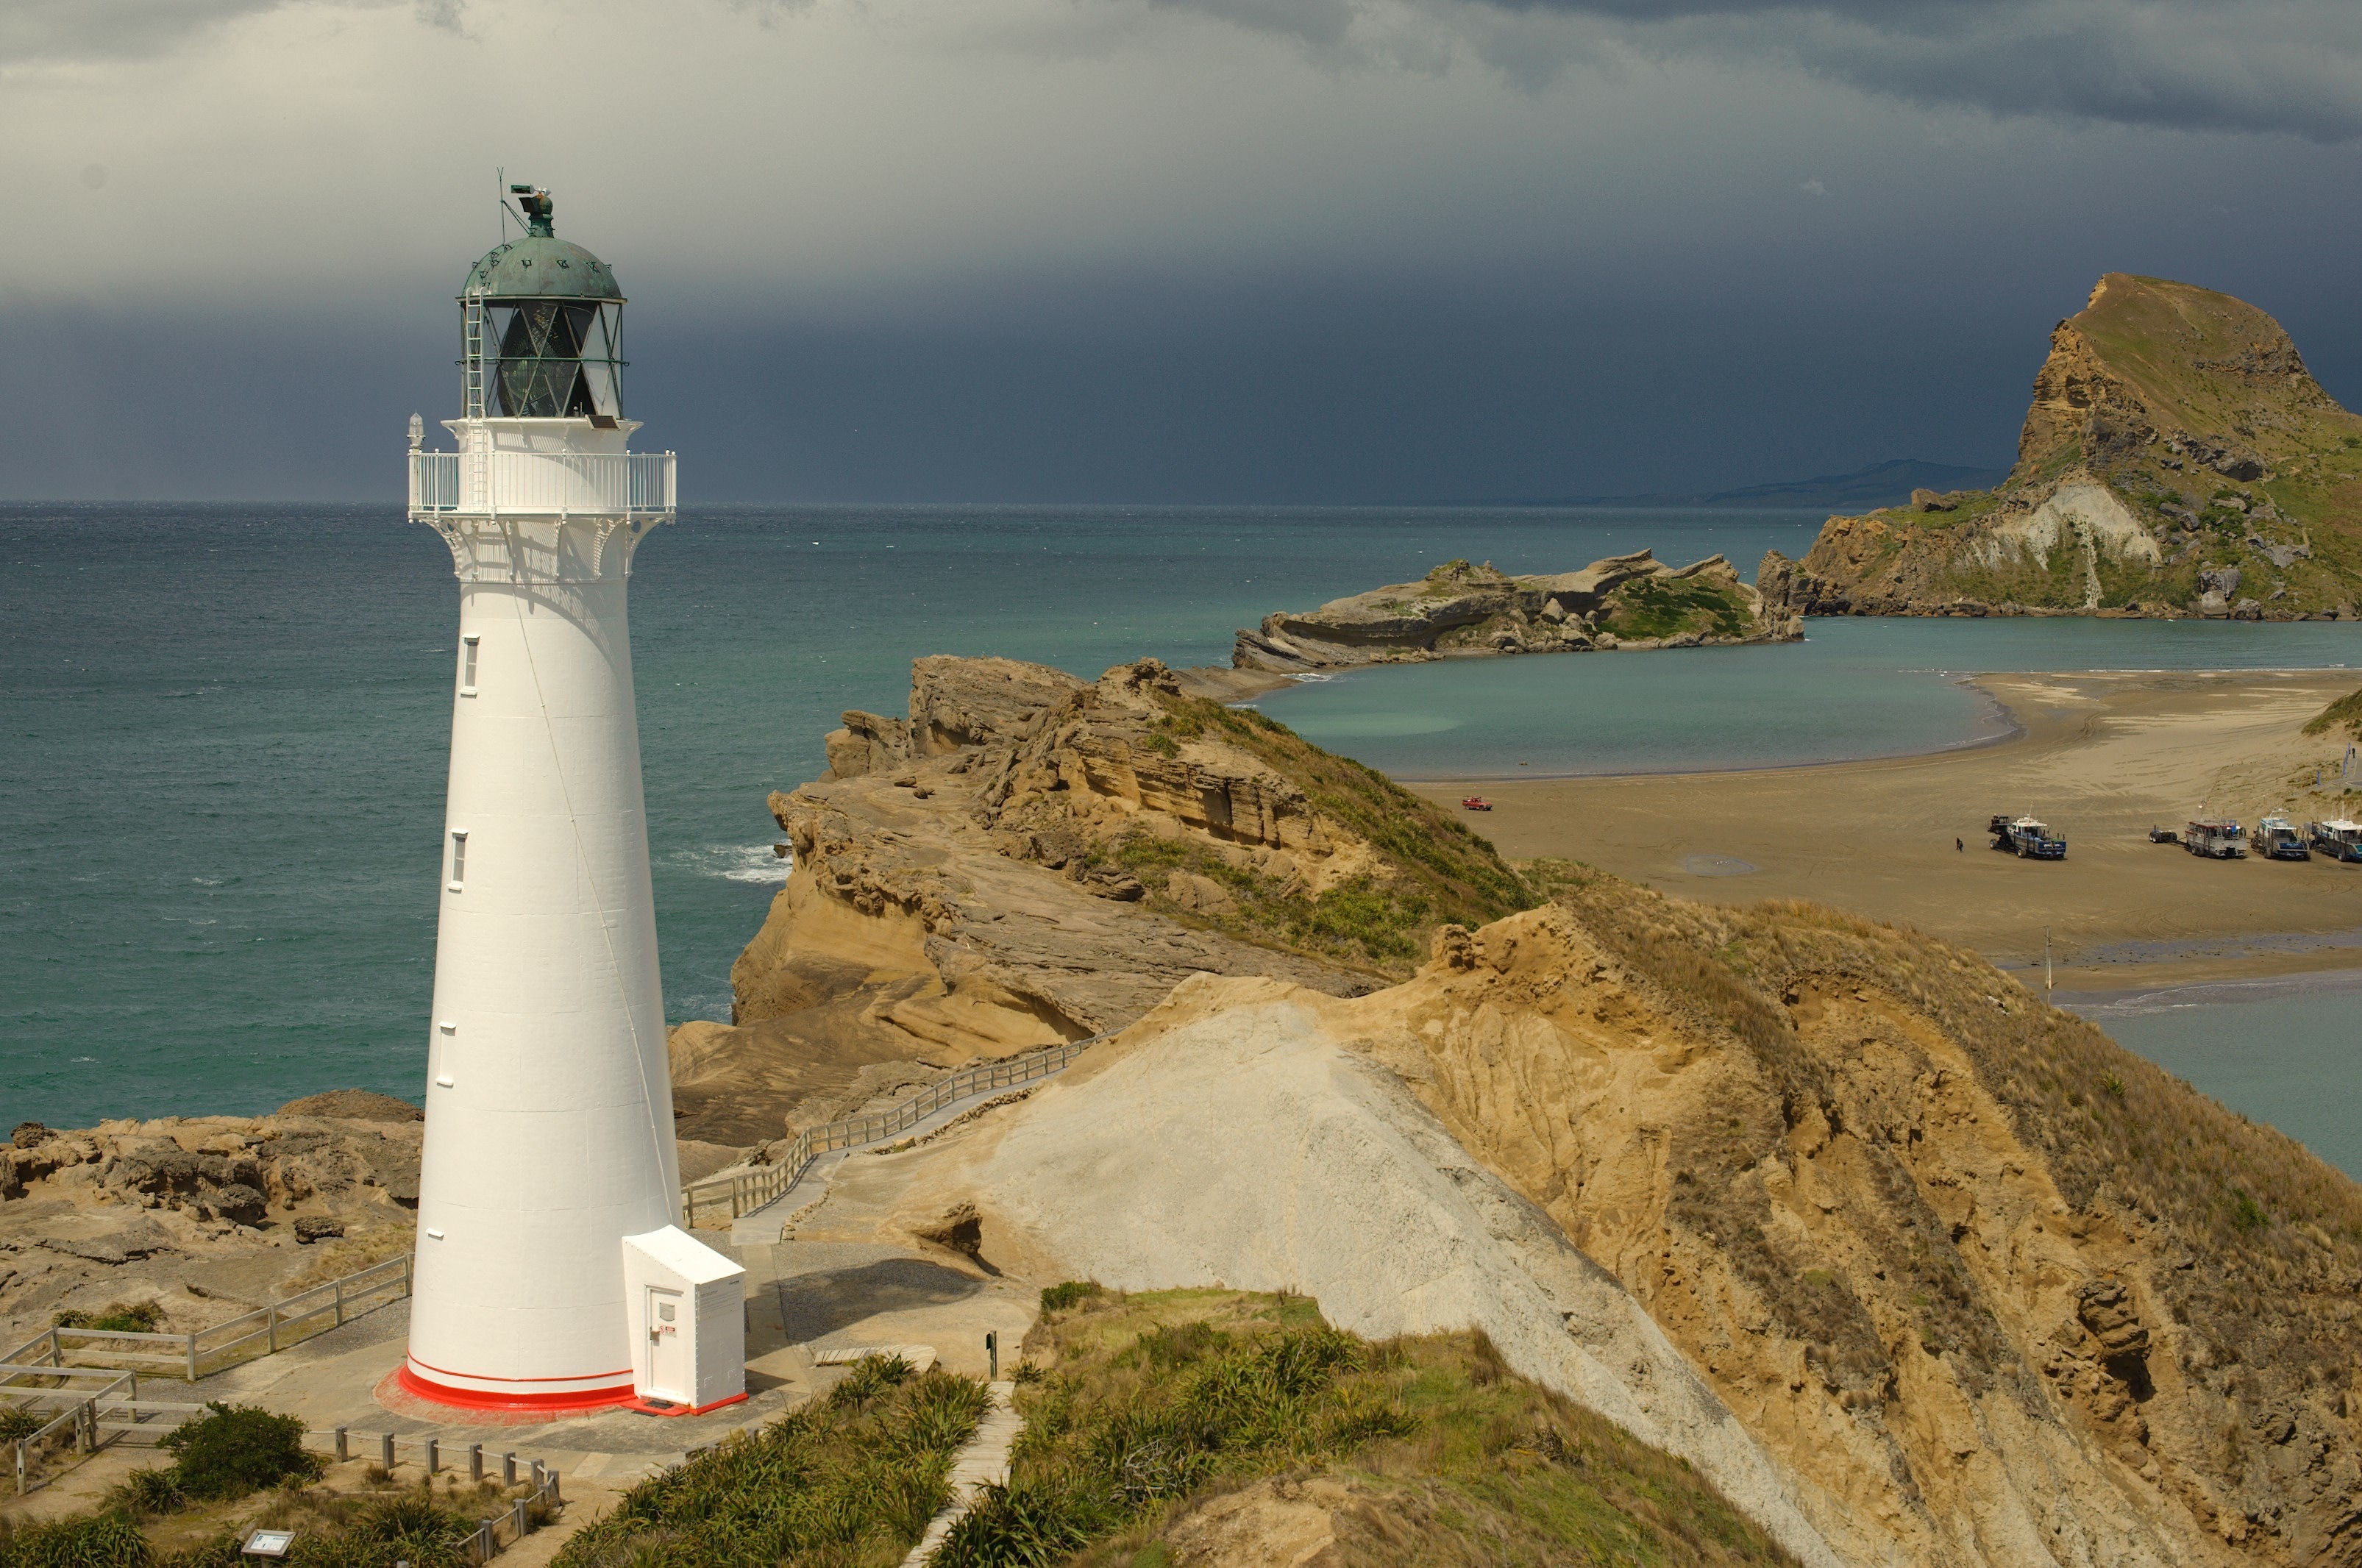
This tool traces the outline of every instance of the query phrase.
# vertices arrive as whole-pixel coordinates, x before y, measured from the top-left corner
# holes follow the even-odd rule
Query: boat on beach
[[[2200,857],[2227,859],[2246,857],[2242,824],[2233,820],[2191,821],[2182,832],[2182,844],[2188,852]]]
[[[2284,860],[2306,860],[2312,856],[2305,837],[2287,817],[2275,815],[2260,820],[2251,839],[2257,851],[2267,858]]]
[[[2025,858],[2064,860],[2068,845],[2063,838],[2051,834],[2045,823],[2028,815],[2013,819],[2004,814],[1996,814],[1990,820],[1989,832],[1994,835],[1994,847]]]

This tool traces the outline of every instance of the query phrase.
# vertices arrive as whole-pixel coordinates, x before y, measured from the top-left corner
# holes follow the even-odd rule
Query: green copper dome
[[[513,185],[528,233],[495,248],[472,268],[461,296],[463,402],[467,417],[583,418],[612,424],[622,415],[621,312],[624,300],[611,271],[587,249],[554,237],[550,193],[534,185]]]
[[[497,247],[478,261],[468,274],[464,291],[493,299],[560,298],[622,301],[624,297],[610,268],[581,246],[546,235],[530,235]]]

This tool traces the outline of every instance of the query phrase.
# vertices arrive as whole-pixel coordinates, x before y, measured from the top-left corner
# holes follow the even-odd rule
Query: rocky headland
[[[2362,1563],[2362,1189],[2278,1132],[2232,1114],[1957,945],[1805,902],[1694,904],[1563,860],[1509,864],[1458,817],[1147,660],[1087,679],[1005,659],[920,659],[905,716],[847,712],[823,778],[770,797],[794,870],[734,971],[734,1022],[681,1025],[671,1040],[685,1171],[774,1155],[780,1137],[971,1059],[1104,1035],[1065,1076],[990,1101],[933,1134],[848,1159],[792,1217],[797,1243],[891,1243],[1029,1283],[1299,1292],[1365,1339],[1475,1329],[1507,1369],[1611,1420],[1704,1478],[1798,1562],[1964,1568]],[[265,1116],[110,1123],[85,1134],[22,1128],[0,1178],[0,1310],[13,1328],[148,1301],[179,1329],[407,1245],[420,1128],[408,1105],[343,1095]],[[1356,1502],[1370,1529],[1414,1496]]]
[[[682,1030],[722,1096],[789,1065],[846,1102],[878,1063],[936,1064],[1115,1031],[1063,1077],[913,1146],[850,1163],[798,1238],[931,1245],[955,1216],[974,1257],[1018,1277],[1307,1292],[1341,1325],[1371,1337],[1481,1326],[1512,1367],[1692,1463],[1802,1562],[1950,1565],[2362,1562],[2361,1337],[2362,1190],[2280,1134],[2232,1115],[1959,947],[1808,904],[1695,905],[1562,862],[1510,866],[1448,814],[1411,813],[1390,785],[1254,716],[1189,696],[1155,663],[1117,668],[1095,683],[1001,660],[921,660],[907,719],[849,713],[825,779],[772,798],[798,866],[737,971],[739,1023]]]
[[[834,1113],[889,1081],[908,1081],[961,1061],[1111,1032],[1135,1021],[1190,974],[1278,976],[1323,992],[1355,995],[1407,975],[1440,922],[1494,918],[1531,901],[1526,886],[1453,816],[1355,764],[1317,750],[1257,713],[1190,694],[1184,677],[1152,660],[1111,669],[1097,682],[1006,659],[920,658],[905,718],[850,710],[827,739],[828,774],[769,801],[796,869],[734,970],[733,1024],[686,1024],[674,1033],[676,1102],[687,1135],[747,1144]]]
[[[1994,491],[1917,491],[1908,505],[1829,520],[1802,562],[1768,554],[1756,581],[1766,605],[1798,614],[1964,615],[2051,613],[2273,620],[2357,617],[2362,598],[2362,420],[2343,408],[2314,381],[2288,334],[2265,312],[2226,294],[2169,281],[2112,273],[2101,279],[2083,311],[2058,325],[2034,389],[2010,478]]]
[[[1376,663],[1416,662],[1448,657],[1683,647],[1794,640],[1802,636],[1801,623],[1783,608],[1767,611],[1764,602],[1720,555],[1678,568],[1668,567],[1645,550],[1561,574],[1512,576],[1460,559],[1440,565],[1417,582],[1383,586],[1304,612],[1274,612],[1254,630],[1238,631],[1232,657],[1233,668],[1286,675]]]

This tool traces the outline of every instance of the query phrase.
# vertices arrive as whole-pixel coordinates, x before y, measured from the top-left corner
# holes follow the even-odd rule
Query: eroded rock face
[[[262,1118],[205,1117],[112,1121],[89,1129],[15,1139],[0,1159],[0,1333],[28,1334],[63,1309],[99,1313],[130,1301],[157,1303],[168,1331],[204,1326],[285,1293],[317,1269],[323,1280],[407,1250],[413,1231],[423,1124],[417,1108],[384,1096],[348,1089],[308,1098]]]
[[[1189,974],[1273,974],[1325,991],[1352,993],[1383,982],[1364,970],[1241,941],[1214,927],[1231,897],[1220,882],[1189,873],[1152,893],[1137,874],[1102,856],[1115,834],[1144,832],[1201,847],[1241,874],[1316,890],[1368,868],[1368,847],[1314,812],[1300,787],[1237,750],[1206,740],[1161,738],[1156,697],[1181,691],[1181,679],[1153,660],[1114,669],[1096,683],[1005,659],[928,658],[914,665],[908,754],[875,767],[894,722],[853,713],[832,745],[831,777],[769,800],[796,867],[760,932],[734,966],[734,1026],[692,1025],[675,1032],[676,1101],[684,1135],[751,1144],[839,1106],[857,1075],[901,1062],[940,1067],[1115,1030],[1139,1017]]]
[[[1440,944],[1436,963],[1407,986],[1322,1009],[1336,1038],[1358,1040],[1405,1077],[1473,1154],[1546,1210],[1575,1244],[1622,1280],[1770,1451],[1817,1489],[1814,1522],[1851,1551],[1918,1563],[2347,1562],[2362,1511],[2362,1469],[2342,1388],[2362,1364],[2346,1293],[2362,1281],[2354,1242],[2300,1231],[2224,1255],[2213,1178],[2191,1177],[2181,1209],[2114,1186],[2085,1156],[2090,1114],[2126,1117],[2131,1137],[2165,1136],[2286,1173],[2276,1204],[2362,1214],[2362,1194],[2273,1134],[2247,1127],[1962,954],[1862,922],[1705,910],[1625,891],[1632,916],[1612,933],[1576,907],[1537,911]],[[2110,1110],[2088,1113],[2036,1074],[2091,1082]]]
[[[1324,604],[1315,612],[1275,612],[1256,629],[1238,632],[1232,657],[1233,668],[1282,673],[1462,655],[1634,649],[1791,640],[1802,635],[1784,613],[1766,617],[1760,594],[1741,582],[1726,558],[1716,556],[1675,569],[1642,552],[1601,560],[1573,573],[1515,577],[1460,560],[1438,568],[1419,582],[1385,586]],[[1635,635],[1626,590],[1653,582],[1707,591],[1650,621],[1650,636]]]

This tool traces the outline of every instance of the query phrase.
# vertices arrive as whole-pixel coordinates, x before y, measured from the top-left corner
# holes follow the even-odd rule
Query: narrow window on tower
[[[448,885],[449,890],[456,892],[461,890],[464,883],[465,864],[468,834],[464,831],[454,830],[451,834],[450,872]]]
[[[463,662],[460,695],[469,697],[476,695],[480,637],[471,634],[463,636]]]

